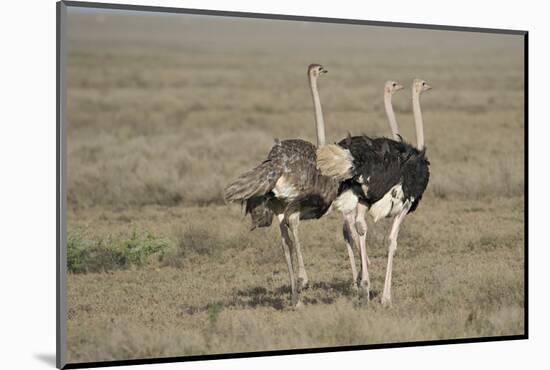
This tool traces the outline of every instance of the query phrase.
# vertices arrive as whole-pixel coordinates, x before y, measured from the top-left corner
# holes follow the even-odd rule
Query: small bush
[[[169,246],[169,242],[164,239],[158,238],[149,232],[139,232],[135,229],[128,238],[115,238],[111,236],[105,238],[95,239],[91,238],[84,233],[77,233],[69,236],[67,246],[67,257],[68,271],[74,273],[98,272],[143,265],[151,255],[161,251]]]

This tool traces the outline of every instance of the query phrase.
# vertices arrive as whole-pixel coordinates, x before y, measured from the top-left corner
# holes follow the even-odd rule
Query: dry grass
[[[517,334],[523,333],[523,46],[519,37],[432,31],[400,30],[271,21],[260,29],[256,20],[231,21],[170,16],[127,17],[71,13],[68,70],[68,231],[84,267],[68,278],[68,358],[71,362],[310,347]],[[426,196],[418,210],[407,219],[401,233],[394,271],[394,308],[384,310],[378,302],[385,267],[387,220],[372,226],[368,241],[375,298],[368,307],[360,304],[350,286],[350,269],[341,236],[339,215],[332,214],[301,229],[305,259],[312,286],[303,296],[307,306],[299,312],[288,309],[288,279],[276,228],[250,231],[237,206],[224,206],[220,190],[236,175],[263,160],[275,137],[314,140],[312,105],[304,69],[310,62],[321,62],[330,72],[319,82],[329,141],[335,141],[350,132],[388,135],[380,90],[387,78],[407,84],[416,76],[428,80],[434,89],[422,97],[426,136],[432,174]],[[404,136],[414,140],[409,92],[396,94],[394,104]]]

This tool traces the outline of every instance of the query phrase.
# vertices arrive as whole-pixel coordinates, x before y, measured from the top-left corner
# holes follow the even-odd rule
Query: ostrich
[[[363,209],[371,215],[375,222],[382,218],[389,217],[394,218],[389,237],[388,257],[384,288],[381,300],[383,305],[391,305],[391,285],[394,254],[397,248],[397,239],[400,227],[406,215],[413,212],[417,207],[427,186],[429,179],[429,162],[425,155],[422,117],[420,107],[420,94],[432,88],[424,80],[414,79],[412,87],[412,97],[417,139],[417,148],[409,144],[384,138],[371,139],[365,136],[348,137],[337,144],[324,146],[317,150],[317,164],[322,174],[334,178],[341,183],[339,193],[334,205],[347,216],[346,221],[352,223],[354,210],[358,206],[358,214],[354,220],[365,221],[359,212]],[[360,286],[368,298],[370,286],[367,268],[366,246],[363,237],[360,243],[362,273]],[[366,231],[366,223],[356,229],[364,228],[364,235]]]
[[[281,141],[277,140],[268,155],[267,159],[253,169],[241,175],[224,189],[224,198],[227,202],[240,201],[245,204],[245,213],[251,215],[253,227],[269,227],[275,214],[279,223],[283,249],[289,272],[292,305],[301,306],[300,290],[307,285],[308,280],[304,265],[298,233],[299,220],[318,219],[327,212],[337,195],[339,185],[336,180],[322,175],[316,167],[316,147],[307,141],[295,139]],[[317,86],[317,77],[327,72],[320,64],[313,64],[308,67],[308,76],[314,105],[318,147],[324,145],[325,140],[323,116]],[[296,280],[294,265],[294,253],[298,261],[298,271]]]
[[[368,290],[366,287],[370,284],[368,276],[368,271],[361,264],[361,275],[363,275],[362,271],[365,271],[365,279],[359,280],[355,260],[353,244],[357,248],[364,253],[367,267],[370,263],[366,251],[366,215],[367,207],[359,202],[352,213],[347,213],[343,214],[344,218],[343,233],[350,261],[352,273],[352,284],[355,289],[362,288],[360,292],[365,293],[366,290],[368,300]],[[402,90],[403,86],[397,82],[392,80],[387,80],[384,86],[384,105],[389,124],[394,140],[402,141],[399,130],[392,104],[392,96],[398,91]]]

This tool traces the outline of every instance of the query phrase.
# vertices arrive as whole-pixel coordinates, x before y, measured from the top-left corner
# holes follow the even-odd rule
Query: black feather
[[[353,167],[354,171],[352,179],[346,181],[340,189],[352,189],[364,203],[372,204],[381,199],[393,186],[401,184],[405,199],[412,202],[409,213],[416,209],[421,199],[429,181],[429,162],[425,155],[425,150],[420,151],[404,141],[397,141],[385,138],[369,138],[365,135],[357,136],[340,141],[338,145],[350,151],[353,157]],[[361,175],[368,188],[367,194],[363,194],[363,188],[359,186],[358,180]]]
[[[372,147],[372,141],[368,136],[364,135],[361,136],[362,138],[369,147]]]

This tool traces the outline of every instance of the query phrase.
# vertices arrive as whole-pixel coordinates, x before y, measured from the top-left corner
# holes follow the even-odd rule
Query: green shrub
[[[170,244],[167,240],[157,237],[150,232],[133,230],[132,234],[128,237],[117,237],[109,236],[106,238],[95,239],[89,236],[84,232],[79,232],[69,235],[67,246],[67,259],[68,271],[74,273],[97,272],[127,268],[131,266],[141,266],[145,264],[148,257],[167,248]]]

